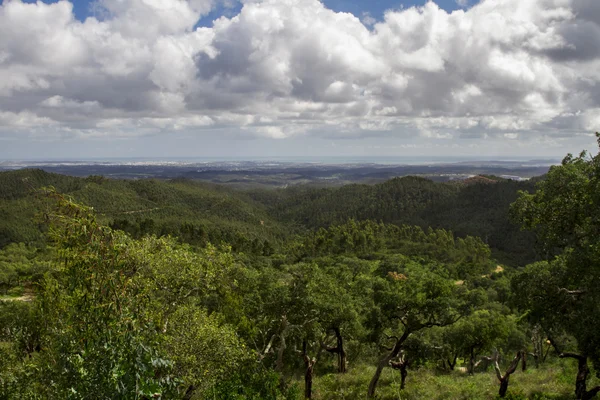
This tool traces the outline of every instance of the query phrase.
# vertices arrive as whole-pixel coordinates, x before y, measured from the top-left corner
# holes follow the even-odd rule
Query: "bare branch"
[[[588,395],[590,399],[594,397],[594,396],[600,392],[600,386],[597,386],[587,392]]]
[[[504,376],[506,377],[506,376],[510,375],[515,372],[522,355],[520,350],[512,361]]]
[[[494,356],[494,364],[493,362],[494,369],[496,373],[498,380],[502,381],[503,377],[498,363],[499,354],[496,352]]]
[[[489,367],[489,363],[493,362],[495,360],[491,357],[487,356],[481,356],[479,361],[478,361],[473,365],[473,369],[477,368],[478,367],[485,361],[486,363],[486,369],[488,365]]]
[[[573,358],[579,360],[577,361],[585,360],[586,358],[586,357],[575,353],[565,352],[559,354],[559,358]]]
[[[262,357],[260,358],[263,358],[270,352],[274,341],[276,337],[276,334],[273,334],[267,345],[262,353]]]
[[[548,336],[548,341],[549,341],[551,345],[559,355],[563,353],[562,352],[559,348],[557,343],[556,343],[552,337]]]
[[[569,290],[565,288],[559,288],[558,291],[560,293],[564,293],[568,295],[574,296],[578,296],[582,295],[586,293],[586,290]]]

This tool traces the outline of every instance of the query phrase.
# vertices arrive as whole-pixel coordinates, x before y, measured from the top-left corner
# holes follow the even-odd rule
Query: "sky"
[[[4,0],[0,2],[0,160],[153,157],[325,157],[329,156],[408,157],[563,157],[567,152],[598,151],[594,132],[600,129],[600,0],[410,0],[110,0],[38,1]]]

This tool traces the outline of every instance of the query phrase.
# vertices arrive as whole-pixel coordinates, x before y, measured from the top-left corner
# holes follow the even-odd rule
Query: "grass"
[[[31,289],[23,286],[17,286],[10,289],[4,294],[0,294],[0,301],[31,301],[33,298],[33,293]]]
[[[473,376],[457,371],[449,373],[435,371],[430,369],[411,370],[406,381],[406,390],[400,390],[400,373],[388,368],[382,374],[377,391],[378,399],[385,400],[399,399],[404,400],[422,399],[439,400],[468,400],[493,399],[498,397],[499,384],[492,368],[483,373],[478,373]],[[560,360],[556,359],[538,368],[531,364],[524,373],[519,369],[512,375],[506,399],[565,400],[573,398],[576,366],[571,360]],[[347,399],[345,400],[365,399],[368,385],[375,369],[373,365],[360,365],[343,375],[332,373],[316,377],[313,384],[314,398],[320,400]],[[589,380],[589,387],[597,383],[598,379],[594,377]]]

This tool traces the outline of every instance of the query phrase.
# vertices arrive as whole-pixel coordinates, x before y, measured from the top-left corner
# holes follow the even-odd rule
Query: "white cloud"
[[[51,126],[56,124],[56,122],[48,118],[40,117],[37,115],[27,111],[17,113],[0,111],[0,126],[9,126],[14,129],[20,129],[33,128],[39,126]]]
[[[71,3],[64,0],[51,4],[7,0],[0,7],[0,135],[16,127],[22,129],[54,125],[72,131],[121,135],[124,129],[154,134],[171,130],[200,130],[208,128],[237,134],[281,139],[304,134],[343,137],[382,135],[414,137],[414,131],[429,139],[454,140],[499,137],[518,141],[527,136],[568,137],[598,128],[600,103],[600,2],[593,0],[484,0],[468,9],[447,13],[431,1],[422,7],[388,11],[379,23],[368,14],[358,17],[329,10],[319,0],[247,0],[238,16],[218,18],[210,28],[193,29],[197,21],[216,6],[215,0],[101,0],[96,3],[97,15],[82,22],[75,20]]]
[[[177,34],[183,32],[190,31],[202,15],[206,15],[214,7],[213,0],[99,0],[98,4],[107,11],[103,14],[107,16],[114,30],[125,36],[140,37],[155,37],[162,35]]]
[[[375,24],[378,21],[368,12],[363,12],[361,21],[362,21],[363,24],[367,26],[371,26]]]

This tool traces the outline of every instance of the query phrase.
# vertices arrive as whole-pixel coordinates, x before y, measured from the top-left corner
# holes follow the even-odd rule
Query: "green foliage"
[[[89,210],[59,196],[57,213],[48,216],[53,222],[50,233],[59,250],[59,254],[64,263],[56,277],[47,276],[39,294],[40,320],[44,321],[42,345],[43,350],[39,358],[39,378],[44,384],[44,396],[56,398],[85,398],[91,396],[106,398],[140,398],[157,394],[164,395],[174,390],[174,382],[171,373],[171,363],[158,350],[159,344],[152,315],[148,311],[144,285],[136,276],[137,266],[127,254],[136,251],[135,244],[124,234],[99,225]]]
[[[36,283],[43,277],[44,273],[50,269],[49,252],[43,252],[33,247],[28,247],[22,243],[12,243],[0,251],[0,295],[7,294],[10,289],[26,284],[31,286]]]
[[[322,228],[315,232],[307,234],[304,238],[296,241],[292,247],[288,250],[288,254],[298,260],[317,256],[351,254],[364,258],[373,257],[378,253],[385,252],[398,253],[408,256],[421,258],[443,263],[451,276],[460,279],[482,275],[490,271],[492,264],[490,259],[491,253],[489,247],[478,238],[469,236],[465,238],[455,238],[452,232],[441,229],[429,229],[425,231],[417,226],[400,226],[377,223],[369,220],[358,222],[351,220],[345,224],[332,226],[327,229]]]
[[[53,186],[61,193],[70,195],[76,200],[93,207],[100,221],[116,229],[124,230],[135,238],[140,238],[145,235],[170,235],[179,237],[182,241],[199,246],[205,246],[209,243],[219,244],[223,242],[232,246],[234,250],[257,254],[271,254],[285,235],[281,225],[272,219],[262,205],[253,201],[242,193],[212,185],[179,179],[170,181],[144,180],[131,181],[106,179],[99,177],[77,178],[48,173],[38,170],[0,172],[0,244],[0,248],[12,243],[20,242],[42,246],[44,242],[43,227],[38,224],[35,217],[39,210],[48,206],[44,198],[36,195],[36,188]]]
[[[244,363],[250,362],[250,354],[232,329],[222,323],[215,314],[208,316],[205,310],[195,307],[181,307],[169,318],[164,347],[169,357],[173,362],[173,373],[188,385],[193,385],[199,393],[207,392],[220,382],[233,379]]]
[[[510,345],[508,340],[511,335],[518,330],[516,319],[513,315],[506,315],[492,309],[481,309],[474,312],[470,315],[463,318],[456,323],[443,329],[441,334],[445,352],[444,356],[449,363],[455,362],[457,357],[466,358],[473,357],[474,362],[476,357],[483,353],[491,353],[494,348],[505,348],[505,350],[520,350],[525,344],[524,339],[514,347]]]
[[[590,156],[584,151],[577,157],[567,155],[560,166],[552,167],[544,180],[539,183],[534,194],[522,193],[511,209],[514,216],[524,227],[535,231],[550,261],[531,265],[513,280],[513,286],[523,308],[529,311],[531,318],[542,325],[548,333],[565,332],[575,337],[579,351],[585,356],[589,356],[598,368],[600,364],[600,293],[597,289],[597,283],[600,278],[600,155]]]
[[[10,343],[18,353],[25,354],[31,354],[39,349],[41,342],[40,312],[31,302],[13,301],[4,301],[0,303],[0,342]]]
[[[289,233],[296,233],[305,229],[317,229],[346,223],[349,219],[381,221],[398,225],[417,225],[425,229],[430,226],[453,231],[459,237],[481,237],[503,261],[514,264],[537,259],[532,234],[520,231],[508,220],[508,205],[516,199],[518,189],[532,191],[533,183],[502,180],[492,184],[485,183],[461,184],[435,183],[426,179],[413,177],[396,178],[378,185],[350,185],[335,189],[293,188],[279,190],[241,193],[218,186],[178,179],[169,181],[144,180],[130,181],[103,179],[99,177],[78,178],[66,177],[37,170],[0,172],[0,184],[5,190],[0,197],[0,248],[11,242],[41,243],[43,239],[36,224],[32,223],[35,212],[32,189],[44,186],[52,186],[95,208],[101,221],[110,223],[113,228],[123,230],[137,238],[150,234],[160,235],[169,234],[194,245],[228,243],[237,251],[270,256]]]
[[[271,213],[288,225],[299,225],[313,230],[346,223],[349,219],[381,221],[388,224],[439,228],[450,230],[458,237],[472,236],[481,238],[494,252],[494,256],[511,265],[517,265],[539,259],[534,244],[534,234],[523,232],[508,217],[508,206],[516,200],[518,190],[533,191],[535,183],[505,180],[489,183],[436,183],[426,179],[414,177],[402,177],[375,185],[350,185],[339,188],[322,189],[294,187],[288,189],[268,192],[251,192],[252,197],[266,205]]]
[[[31,386],[31,391],[44,398],[125,398],[172,397],[192,386],[206,390],[236,372],[249,358],[249,353],[232,330],[221,322],[216,314],[208,316],[204,310],[193,305],[221,285],[231,263],[231,256],[209,247],[199,253],[193,253],[185,246],[178,245],[173,239],[150,237],[138,240],[99,224],[89,209],[50,191],[47,196],[55,199],[57,209],[46,214],[51,223],[49,233],[58,250],[60,264],[43,278],[33,304],[17,302],[1,303],[4,326],[1,339],[7,340],[16,355],[20,348],[28,354],[36,354],[31,362],[21,361],[22,370],[1,372],[0,376],[13,383],[7,387],[23,387],[23,379],[31,379],[40,384]]]
[[[526,323],[536,323],[565,348],[576,348],[595,359],[599,299],[593,285],[598,279],[597,192],[598,160],[568,157],[562,167],[554,168],[533,195],[532,184],[487,179],[487,183],[441,184],[414,177],[393,179],[380,185],[352,185],[336,189],[295,188],[268,192],[240,192],[181,179],[121,181],[96,176],[72,178],[36,171],[0,172],[0,289],[5,295],[0,298],[0,398],[88,398],[299,399],[303,377],[312,374],[314,399],[365,398],[370,381],[382,399],[452,398],[463,399],[494,398],[498,381],[491,373],[476,373],[470,377],[458,369],[450,372],[439,361],[455,360],[460,367],[497,349],[504,355],[527,347],[531,330]],[[552,357],[541,369],[514,374],[509,392],[513,398],[566,398],[574,365]],[[548,259],[518,270],[498,265],[495,256],[515,263],[536,260],[531,233],[518,233],[507,217],[509,203],[517,199],[517,189],[524,190],[512,209],[522,224],[536,230]],[[403,359],[410,370],[406,389],[400,390],[400,375],[387,366]],[[75,199],[49,191],[35,193],[34,188],[50,183]]]
[[[396,269],[388,271],[386,276],[377,277],[373,285],[375,307],[376,325],[384,329],[414,332],[426,327],[449,325],[458,320],[464,313],[468,312],[468,306],[465,301],[466,288],[456,285],[444,275],[444,271],[432,270],[413,261],[407,261],[402,265],[398,265]]]
[[[290,385],[283,394],[280,389],[279,381],[279,375],[273,371],[265,369],[258,365],[249,363],[236,374],[220,381],[211,389],[200,396],[207,400],[213,399],[234,400],[278,400],[283,398],[291,400],[300,398],[300,390],[297,385]]]
[[[279,193],[279,200],[273,211],[285,220],[295,220],[309,227],[324,227],[343,223],[349,219],[363,220],[368,219],[396,222],[400,221],[412,224],[416,223],[418,219],[415,214],[424,209],[429,205],[450,197],[457,192],[458,187],[446,184],[440,185],[426,179],[417,177],[405,177],[393,179],[381,184],[371,186],[365,185],[349,185],[334,189],[311,189],[293,188]]]

